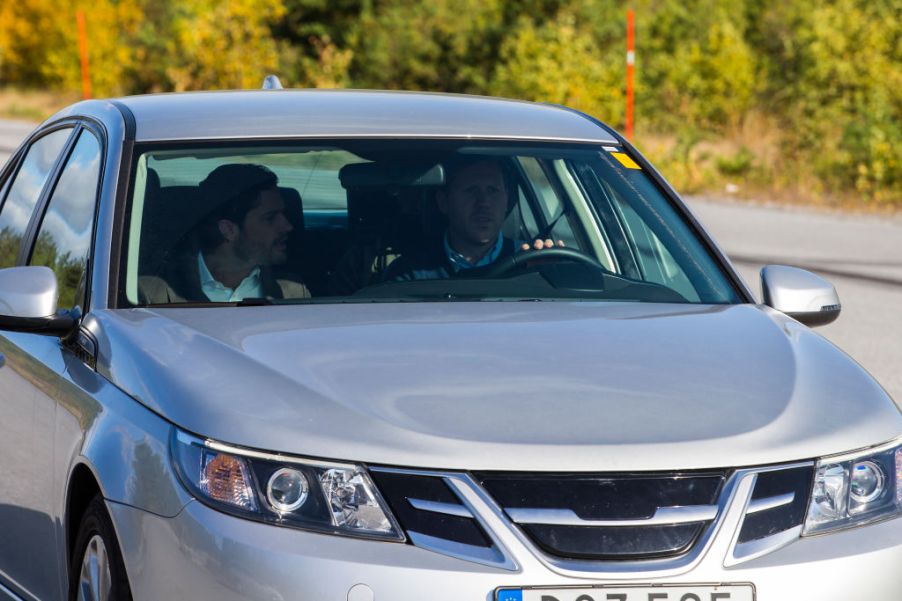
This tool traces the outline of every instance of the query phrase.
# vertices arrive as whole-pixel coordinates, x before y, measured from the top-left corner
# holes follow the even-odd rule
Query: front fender
[[[58,457],[68,456],[68,471],[65,482],[70,483],[78,466],[83,465],[92,472],[104,497],[109,501],[129,505],[165,517],[175,517],[192,498],[181,485],[171,466],[169,446],[172,425],[72,356],[67,362],[67,377],[62,380],[58,394],[57,441]]]

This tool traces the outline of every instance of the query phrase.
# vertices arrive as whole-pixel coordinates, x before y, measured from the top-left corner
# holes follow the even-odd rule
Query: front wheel
[[[69,601],[131,601],[132,597],[128,583],[123,561],[115,535],[112,523],[101,496],[97,495],[91,500],[80,524],[69,569]]]

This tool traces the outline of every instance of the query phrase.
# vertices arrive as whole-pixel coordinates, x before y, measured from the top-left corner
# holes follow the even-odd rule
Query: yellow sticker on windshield
[[[641,170],[641,167],[636,163],[627,155],[623,153],[619,152],[611,152],[610,154],[620,162],[625,168],[632,169]]]

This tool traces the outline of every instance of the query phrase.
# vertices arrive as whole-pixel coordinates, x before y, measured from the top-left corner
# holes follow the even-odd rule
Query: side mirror
[[[782,265],[766,265],[761,271],[762,292],[765,304],[811,327],[825,325],[836,320],[841,312],[841,305],[836,290],[830,282],[806,270]]]
[[[75,319],[67,315],[57,315],[58,284],[55,274],[50,268],[42,266],[27,266],[0,269],[0,330],[62,336],[71,332],[75,324]]]

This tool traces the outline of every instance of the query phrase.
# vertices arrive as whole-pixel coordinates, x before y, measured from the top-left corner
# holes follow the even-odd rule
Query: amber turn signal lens
[[[200,484],[202,491],[212,499],[244,509],[252,511],[256,510],[256,504],[251,488],[247,470],[242,459],[227,454],[206,452],[204,458],[204,466]]]

